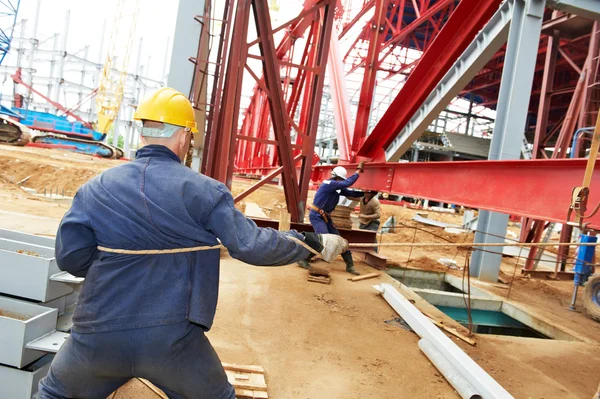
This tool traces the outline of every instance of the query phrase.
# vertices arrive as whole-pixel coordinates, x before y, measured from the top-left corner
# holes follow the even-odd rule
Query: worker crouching
[[[313,233],[283,232],[261,228],[234,208],[233,197],[225,185],[193,171],[182,164],[196,125],[193,108],[185,95],[169,88],[161,88],[141,101],[135,115],[144,145],[137,153],[135,160],[108,170],[83,185],[74,197],[72,205],[61,221],[56,238],[56,260],[60,269],[85,278],[74,315],[71,335],[54,358],[47,376],[40,381],[39,398],[104,398],[132,378],[145,378],[163,390],[169,398],[232,399],[236,396],[216,353],[205,335],[212,325],[217,305],[220,261],[219,241],[226,247],[232,257],[253,265],[272,266],[287,265],[308,257],[311,252],[316,252],[329,259],[347,249],[348,243],[336,236],[322,236]]]

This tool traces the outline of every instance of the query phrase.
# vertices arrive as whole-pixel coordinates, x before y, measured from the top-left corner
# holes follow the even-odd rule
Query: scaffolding
[[[13,84],[11,77],[20,67],[25,82],[30,84],[51,99],[63,105],[76,115],[90,122],[97,122],[96,104],[93,98],[97,90],[104,61],[104,29],[101,35],[100,50],[97,55],[90,54],[90,44],[78,49],[68,48],[68,41],[70,12],[66,11],[63,31],[49,36],[37,37],[37,22],[28,30],[28,21],[24,19],[19,20],[14,27],[14,35],[11,48],[0,68],[1,90],[2,95],[0,101],[2,105],[9,107],[15,106],[15,98],[23,97],[23,107],[32,110],[60,114],[53,106],[20,86]],[[121,146],[126,157],[131,157],[140,145],[138,135],[134,133],[132,117],[139,100],[148,92],[165,85],[166,73],[166,62],[163,67],[163,72],[160,79],[154,79],[144,75],[149,66],[141,61],[142,47],[142,40],[140,37],[137,50],[137,58],[126,74],[123,99],[118,116],[106,139],[117,146]]]

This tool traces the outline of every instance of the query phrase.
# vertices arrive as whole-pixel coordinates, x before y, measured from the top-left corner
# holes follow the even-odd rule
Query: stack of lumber
[[[263,368],[259,366],[245,366],[223,363],[223,365],[229,381],[235,389],[237,399],[268,399],[267,387]]]
[[[335,209],[331,214],[331,217],[335,226],[338,228],[351,229],[352,227],[352,222],[350,216],[354,209],[353,207],[338,205]]]

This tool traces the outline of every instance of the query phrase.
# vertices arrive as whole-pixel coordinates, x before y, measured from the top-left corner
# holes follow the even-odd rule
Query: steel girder
[[[423,54],[419,62],[407,80],[396,98],[365,141],[358,152],[359,156],[374,158],[390,145],[396,136],[405,126],[429,94],[489,20],[497,9],[502,0],[492,0],[482,3],[477,0],[462,0],[440,32],[429,47]]]
[[[366,165],[365,171],[354,186],[361,189],[375,190],[417,198],[422,198],[474,208],[562,223],[566,222],[567,212],[570,204],[572,188],[581,184],[587,161],[586,159],[558,159],[550,160],[473,161],[400,163],[371,163]],[[600,201],[600,163],[595,168],[594,175],[590,189],[590,209]],[[312,177],[314,182],[318,183],[330,177],[331,169],[336,165],[315,167]],[[593,228],[600,229],[600,213],[588,220]]]
[[[267,0],[237,0],[236,5],[229,4],[229,10],[235,9],[235,17],[230,14],[233,22],[226,66],[220,82],[216,79],[213,94],[222,83],[223,93],[219,103],[211,107],[212,116],[208,121],[212,123],[206,160],[205,174],[223,182],[231,189],[233,173],[269,173],[266,178],[249,190],[253,190],[281,174],[286,197],[287,208],[293,222],[303,220],[310,177],[310,170],[315,161],[314,151],[327,56],[333,25],[335,0],[306,0],[304,11],[291,21],[275,29],[271,25]],[[249,107],[245,110],[241,130],[238,126],[242,85],[245,73],[257,81]],[[303,50],[300,64],[294,63],[295,40],[309,30]],[[247,43],[250,14],[253,13],[258,39]],[[248,64],[247,59],[261,60],[261,72],[255,72]],[[273,34],[288,27],[280,44],[275,46]],[[249,48],[258,44],[260,56],[249,52]],[[293,119],[298,109],[301,114],[298,123]]]

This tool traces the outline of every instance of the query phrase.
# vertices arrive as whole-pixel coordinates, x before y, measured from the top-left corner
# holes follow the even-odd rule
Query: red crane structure
[[[538,242],[548,221],[565,222],[570,200],[570,192],[585,171],[585,161],[574,159],[585,154],[585,137],[577,141],[577,148],[568,152],[578,129],[594,125],[600,104],[599,35],[600,5],[590,2],[535,0],[305,0],[298,16],[276,27],[272,27],[267,0],[227,0],[221,24],[220,40],[215,65],[197,55],[192,99],[198,108],[202,104],[200,95],[209,82],[206,78],[213,70],[202,164],[202,172],[231,186],[233,174],[259,175],[263,178],[236,198],[237,202],[267,182],[280,178],[286,194],[287,207],[293,222],[303,222],[309,185],[327,178],[330,166],[316,166],[319,159],[314,150],[319,128],[323,93],[326,82],[333,101],[339,164],[350,164],[365,160],[371,161],[357,186],[525,217],[521,239]],[[396,163],[425,131],[440,112],[457,96],[499,112],[494,135],[500,149],[494,161],[475,161],[440,163]],[[533,145],[532,160],[516,160],[519,151],[506,151],[498,121],[506,112],[501,106],[511,110],[521,108],[523,125],[517,133]],[[527,97],[519,100],[523,105],[498,103],[517,77],[512,71],[516,57],[530,57],[531,67],[524,73]],[[379,83],[395,79],[401,87],[382,116],[373,122],[374,98]],[[349,105],[345,77],[361,75],[356,110]],[[206,27],[211,16],[209,1],[206,14],[195,18],[204,23],[200,49],[208,38]],[[538,35],[526,38],[534,51],[523,55],[525,47],[515,46],[531,30]],[[598,175],[593,179],[590,201],[600,201]],[[242,87],[251,78],[254,88],[249,100],[242,99]],[[588,219],[592,227],[600,227],[600,215]],[[343,55],[339,42],[351,43]],[[533,250],[526,268],[532,268]]]

